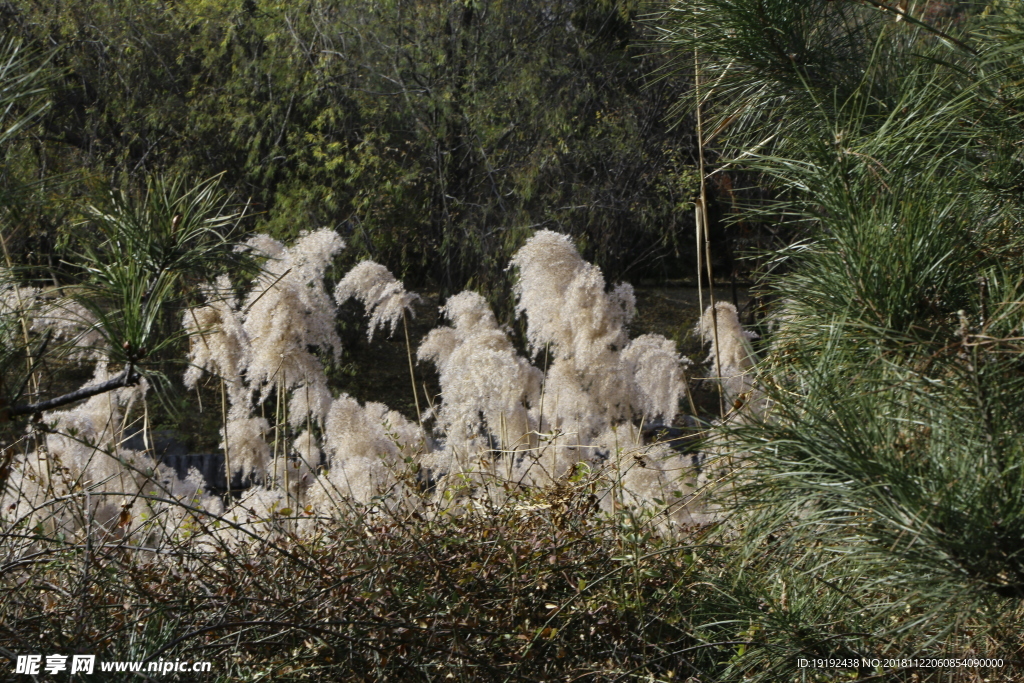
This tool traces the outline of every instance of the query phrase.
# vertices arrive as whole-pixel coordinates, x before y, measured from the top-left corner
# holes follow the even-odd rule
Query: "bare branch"
[[[67,394],[44,401],[32,404],[24,404],[11,407],[8,412],[8,416],[14,416],[38,413],[60,407],[67,404],[115,389],[135,385],[140,381],[141,375],[130,367],[117,376],[101,383],[76,390]]]

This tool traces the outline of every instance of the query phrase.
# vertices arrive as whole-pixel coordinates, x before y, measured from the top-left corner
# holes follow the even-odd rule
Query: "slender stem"
[[[697,279],[699,314],[698,323],[702,327],[703,314],[704,310],[702,285],[703,269],[702,227],[704,222],[706,188],[705,187],[705,165],[703,149],[703,125],[700,90],[700,72],[698,50],[694,48],[694,73],[696,105],[697,137],[699,160],[700,196],[695,205],[695,230],[697,257]],[[703,330],[700,331],[703,337]]]
[[[224,443],[225,472],[226,480],[226,485],[229,504],[230,502],[232,493],[231,488],[232,470],[230,465],[228,432],[227,411],[227,404],[225,383],[223,377],[220,377],[220,383],[222,403],[222,422],[224,426],[224,432],[225,436]]]
[[[687,379],[684,370],[684,380],[683,384],[688,401],[694,418],[698,418],[698,415],[694,400],[690,389],[688,379]]]
[[[402,314],[403,328],[405,337],[410,375],[417,418],[422,431],[423,429],[422,418],[416,385],[414,369],[414,364],[412,359],[411,346],[407,323],[407,317],[406,312],[403,307]]]
[[[283,471],[283,481],[286,503],[286,507],[289,506],[290,500],[288,463],[288,444],[287,440],[288,422],[288,411],[287,400],[285,397],[282,401],[281,415],[282,414],[281,426],[284,431],[281,438],[282,447],[281,452],[281,456]],[[286,387],[286,373],[282,372],[282,376]]]
[[[547,388],[550,342],[545,344],[545,350],[543,374],[539,405],[539,413],[537,423],[537,432],[543,432],[544,428],[543,424],[544,416],[544,404]],[[528,445],[533,448],[532,440]],[[539,437],[536,445],[539,446]]]
[[[701,269],[702,251],[709,281],[710,310],[712,314],[714,350],[720,408],[720,415],[724,418],[725,412],[724,395],[721,380],[721,369],[716,308],[713,287],[713,271],[711,262],[706,195],[706,180],[703,133],[703,123],[700,92],[700,67],[698,50],[694,48],[694,69],[698,147],[699,157],[700,197],[696,207],[696,224],[698,267],[697,277],[701,327],[703,327],[703,316],[704,312],[701,279],[703,274]]]
[[[48,328],[34,355],[29,348],[27,349],[30,366],[29,372],[19,387],[17,392],[11,398],[17,398],[22,395],[30,379],[35,378],[35,371],[43,361],[46,350],[53,334],[53,328]],[[38,393],[38,382],[34,380],[34,391]]]
[[[280,424],[281,416],[281,401],[282,387],[280,382],[278,382],[276,388],[275,422],[274,433],[274,446],[272,475],[272,485],[276,485],[278,462],[278,456],[281,428]]]
[[[707,227],[707,223],[705,222],[704,229],[707,269],[709,280],[709,294],[710,308],[712,315],[714,349],[717,380],[720,406],[720,416],[724,419],[726,411],[725,407],[724,390],[722,385],[721,364],[717,318],[717,310],[714,295],[712,266],[710,259],[710,251]]]
[[[305,386],[307,412],[306,416],[307,426],[307,436],[306,441],[307,447],[305,457],[306,466],[309,471],[315,469],[311,463],[311,447],[313,436],[312,437],[311,412],[309,409],[309,388],[307,382]],[[296,497],[296,506],[301,505],[301,500],[299,496],[300,492],[300,486],[297,486]]]

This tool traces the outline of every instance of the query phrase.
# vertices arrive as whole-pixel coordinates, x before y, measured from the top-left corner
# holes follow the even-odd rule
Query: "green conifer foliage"
[[[728,674],[746,680],[787,680],[800,674],[795,659],[827,653],[865,656],[964,653],[994,657],[1020,651],[1020,636],[1008,625],[1018,623],[1024,590],[1024,440],[1021,435],[1024,376],[1019,360],[1021,349],[1021,157],[1013,150],[1020,128],[1021,15],[1004,3],[927,3],[735,1],[677,2],[657,19],[680,70],[700,69],[723,163],[758,172],[778,199],[750,210],[775,214],[801,238],[775,254],[763,285],[777,303],[756,385],[769,397],[765,414],[733,421],[721,448],[742,462],[720,495],[732,514],[728,533],[738,552],[735,572],[722,582],[732,601],[726,609],[757,643],[732,660]]]

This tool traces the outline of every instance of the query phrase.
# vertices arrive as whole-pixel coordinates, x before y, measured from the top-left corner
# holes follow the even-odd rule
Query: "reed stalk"
[[[231,489],[232,469],[230,465],[227,412],[227,404],[225,383],[223,377],[220,377],[220,386],[222,402],[222,422],[224,426],[224,449],[225,467],[226,485],[228,500],[231,500],[232,493]]]

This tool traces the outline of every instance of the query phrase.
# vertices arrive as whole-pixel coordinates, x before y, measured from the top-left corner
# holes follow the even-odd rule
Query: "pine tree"
[[[667,49],[676,55],[676,78],[696,78],[718,162],[709,172],[726,167],[756,172],[775,197],[737,217],[773,216],[797,238],[774,254],[763,280],[764,291],[778,303],[755,382],[772,403],[764,414],[728,424],[715,447],[739,464],[719,499],[729,509],[728,540],[737,550],[736,573],[721,582],[731,602],[714,619],[734,619],[757,644],[730,662],[729,674],[745,680],[786,680],[800,675],[795,658],[817,652],[863,655],[968,652],[978,655],[1018,652],[1021,600],[1024,596],[1024,378],[1020,362],[1022,321],[1022,160],[1016,149],[1024,102],[1021,89],[1024,19],[1011,3],[958,3],[957,11],[939,14],[938,3],[908,3],[760,0],[677,2],[656,18]]]

